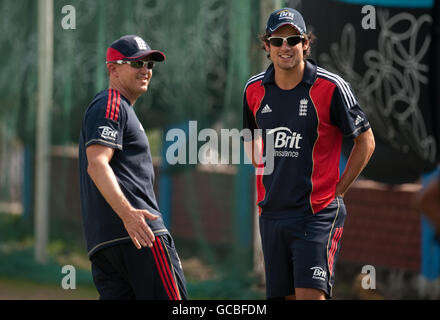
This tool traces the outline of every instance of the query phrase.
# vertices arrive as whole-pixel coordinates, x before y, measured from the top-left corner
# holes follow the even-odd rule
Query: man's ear
[[[265,49],[268,54],[270,51],[270,46],[268,41],[265,41],[264,44]]]
[[[310,46],[309,40],[304,40],[303,43],[303,50],[305,51],[309,49],[309,44]]]

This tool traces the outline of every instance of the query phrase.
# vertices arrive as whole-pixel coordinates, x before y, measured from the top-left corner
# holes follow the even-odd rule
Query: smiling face
[[[147,68],[146,66],[138,69],[133,67],[128,64],[118,65],[119,69],[120,67],[119,74],[119,78],[123,86],[129,91],[139,95],[147,91],[152,75],[152,70]]]
[[[118,90],[122,93],[131,101],[135,101],[137,98],[148,90],[148,86],[151,80],[152,76],[152,69],[147,69],[146,66],[139,68],[135,68],[128,64],[110,64],[108,65],[110,76],[110,82],[113,88]]]
[[[274,46],[269,43],[265,43],[265,47],[266,51],[270,54],[270,58],[274,65],[275,69],[288,71],[295,70],[299,65],[303,63],[304,58],[303,51],[307,50],[309,44],[307,40],[305,40],[293,46],[289,46],[285,40],[281,47]],[[271,36],[276,37],[287,37],[300,34],[297,29],[290,25],[285,25],[273,32]]]

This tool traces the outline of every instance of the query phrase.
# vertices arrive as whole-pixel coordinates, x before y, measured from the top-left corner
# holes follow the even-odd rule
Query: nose
[[[148,69],[146,65],[140,68],[140,73],[142,73],[144,75],[149,74],[147,75],[151,75],[152,71],[152,69]]]
[[[283,42],[281,48],[284,49],[288,49],[292,47],[290,45],[289,47],[287,40],[285,39],[283,39]]]

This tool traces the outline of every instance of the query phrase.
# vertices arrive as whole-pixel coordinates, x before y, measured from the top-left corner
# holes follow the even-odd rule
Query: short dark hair
[[[303,34],[304,36],[303,42],[305,41],[309,41],[309,45],[307,49],[305,50],[303,50],[303,54],[304,58],[305,59],[309,57],[311,53],[311,47],[312,43],[316,40],[317,37],[311,32],[310,32]],[[265,49],[264,43],[265,44],[269,44],[268,38],[272,35],[272,34],[268,32],[265,33],[260,35],[260,39],[263,43],[261,47],[264,51]],[[270,58],[270,54],[267,54],[267,58]]]

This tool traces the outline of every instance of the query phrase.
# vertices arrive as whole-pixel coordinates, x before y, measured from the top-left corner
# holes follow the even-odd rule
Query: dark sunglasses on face
[[[154,61],[142,61],[144,60],[130,61],[119,60],[115,61],[107,61],[107,63],[125,64],[129,64],[134,68],[139,69],[145,66],[148,68],[146,69],[153,69],[154,65]]]
[[[304,36],[302,35],[293,35],[295,36],[283,37],[279,37],[273,36],[268,38],[269,43],[274,46],[277,47],[281,47],[284,41],[286,40],[288,45],[290,46],[294,46],[301,42],[304,38]]]

